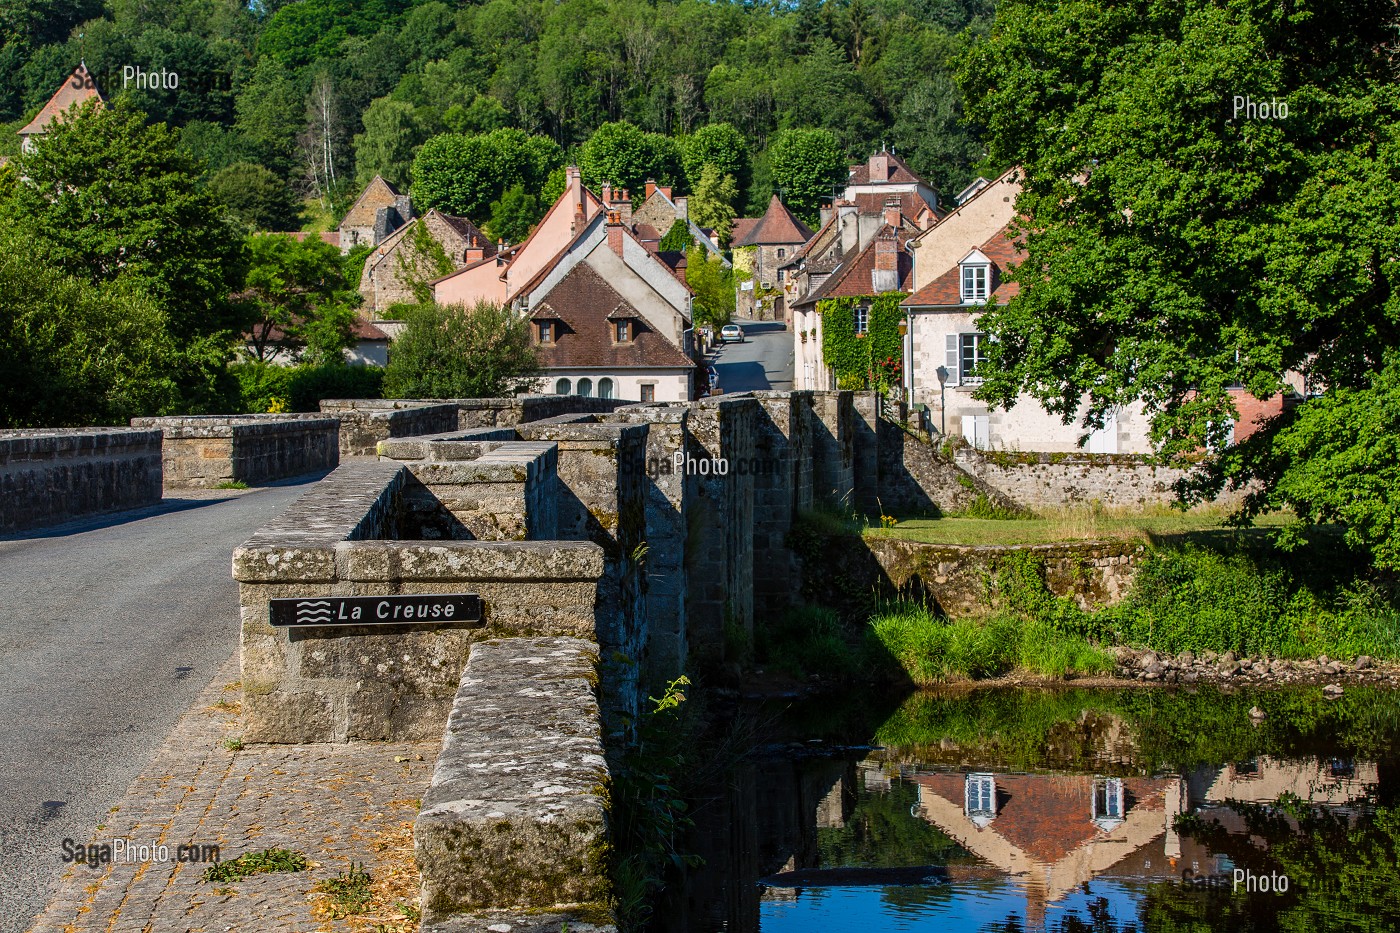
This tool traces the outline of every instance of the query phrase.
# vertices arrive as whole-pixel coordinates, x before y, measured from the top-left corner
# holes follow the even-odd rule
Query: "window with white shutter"
[[[947,334],[946,339],[946,352],[945,365],[947,372],[946,384],[952,386],[960,385],[959,371],[960,347],[958,334]]]

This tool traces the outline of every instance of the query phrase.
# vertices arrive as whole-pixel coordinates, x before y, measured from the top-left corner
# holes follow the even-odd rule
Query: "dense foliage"
[[[903,293],[895,292],[870,297],[825,299],[817,305],[822,318],[823,357],[836,374],[841,389],[874,388],[882,392],[899,383],[903,343],[898,326],[904,315],[898,304],[907,296]],[[856,311],[859,306],[868,309],[866,333],[857,333]]]
[[[705,162],[736,179],[739,209],[761,211],[772,191],[764,151],[777,130],[813,128],[831,133],[844,159],[860,159],[885,141],[945,190],[955,191],[973,176],[982,149],[960,118],[963,104],[949,62],[991,23],[991,0],[850,0],[772,4],[670,0],[641,4],[611,0],[497,0],[457,4],[433,0],[307,0],[245,4],[227,0],[175,0],[157,4],[125,0],[10,0],[0,12],[0,123],[22,121],[33,114],[84,57],[110,97],[121,90],[123,64],[175,70],[181,77],[179,90],[125,92],[153,118],[187,130],[185,145],[215,170],[243,161],[263,165],[295,189],[343,208],[356,188],[377,173],[404,187],[417,150],[439,133],[479,136],[505,127],[548,138],[566,151],[585,144],[602,126],[627,121],[615,152],[594,158],[601,179],[635,188],[650,175],[693,187]],[[515,178],[468,202],[482,210],[518,181],[537,196],[530,183]],[[485,223],[486,213],[467,213],[475,223]]]
[[[383,385],[385,395],[394,398],[471,398],[511,396],[527,387],[541,371],[530,339],[529,323],[508,308],[484,302],[467,308],[428,303],[404,306],[399,315],[407,324],[392,345]]]
[[[981,327],[996,337],[980,396],[1005,405],[1025,390],[1068,419],[1095,429],[1113,409],[1141,399],[1152,416],[1152,435],[1165,456],[1224,446],[1237,413],[1228,391],[1238,385],[1262,399],[1284,391],[1283,374],[1297,370],[1320,397],[1290,409],[1251,444],[1217,460],[1190,492],[1209,496],[1227,483],[1266,480],[1245,511],[1291,503],[1306,520],[1340,519],[1386,563],[1396,566],[1387,498],[1366,485],[1400,465],[1395,447],[1376,439],[1394,380],[1384,374],[1400,349],[1400,227],[1400,86],[1395,79],[1397,7],[1386,0],[1311,0],[1283,5],[1257,0],[1162,2],[1009,0],[1000,6],[992,37],[971,51],[961,76],[972,117],[986,126],[993,160],[1023,166],[1026,252],[1014,274],[1021,293],[981,317]],[[1269,105],[1268,117],[1249,112],[1249,103]]]
[[[317,412],[321,400],[346,398],[365,399],[381,397],[384,370],[376,367],[346,365],[338,362],[313,365],[285,366],[251,361],[233,364],[230,369],[238,384],[238,411],[249,413],[284,412]]]

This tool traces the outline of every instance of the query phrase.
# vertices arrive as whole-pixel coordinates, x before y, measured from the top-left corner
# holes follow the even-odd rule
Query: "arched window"
[[[599,380],[598,391],[599,398],[606,399],[613,399],[614,385],[612,378],[603,378]]]
[[[561,378],[557,380],[555,387],[555,394],[560,395],[568,395],[571,391],[571,384],[569,379],[565,378]]]
[[[592,380],[588,378],[582,378],[578,381],[577,388],[577,394],[583,397],[590,397],[592,394]]]

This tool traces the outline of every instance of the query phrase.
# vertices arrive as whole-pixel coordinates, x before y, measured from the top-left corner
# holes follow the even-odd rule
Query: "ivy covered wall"
[[[883,392],[900,382],[903,355],[899,324],[904,315],[899,305],[907,295],[901,292],[889,292],[875,296],[829,298],[818,302],[818,311],[822,318],[822,351],[826,363],[836,373],[838,388],[856,390],[873,388]],[[855,310],[861,304],[869,307],[868,330],[863,336],[856,333]]]

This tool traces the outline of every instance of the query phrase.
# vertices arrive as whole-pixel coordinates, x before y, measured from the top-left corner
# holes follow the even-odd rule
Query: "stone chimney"
[[[622,223],[631,225],[632,207],[629,189],[622,188],[612,191],[612,198],[608,203],[609,209],[618,213]]]
[[[673,200],[676,206],[676,215],[678,219],[688,220],[688,197],[678,197]]]
[[[900,226],[902,217],[901,206],[901,199],[898,197],[891,197],[886,199],[883,211],[883,215],[884,223],[897,228]]]
[[[623,222],[619,212],[615,210],[609,210],[607,217],[607,240],[609,246],[619,257],[623,257]]]
[[[871,155],[868,165],[871,183],[884,183],[888,181],[890,172],[890,163],[888,154],[883,148],[880,152]]]
[[[834,205],[827,203],[823,203],[820,208],[820,222],[819,227],[824,227],[831,219],[835,211]]]
[[[566,168],[566,189],[565,196],[571,199],[573,203],[573,220],[571,230],[576,233],[581,227],[585,216],[585,202],[584,191],[581,181],[580,169],[576,166],[571,165]]]
[[[841,250],[844,255],[857,248],[860,242],[859,225],[859,218],[857,205],[851,202],[841,201],[836,204],[841,242]]]
[[[872,284],[874,292],[878,294],[896,290],[898,286],[898,237],[894,230],[880,232],[874,239],[874,269],[872,273]]]

